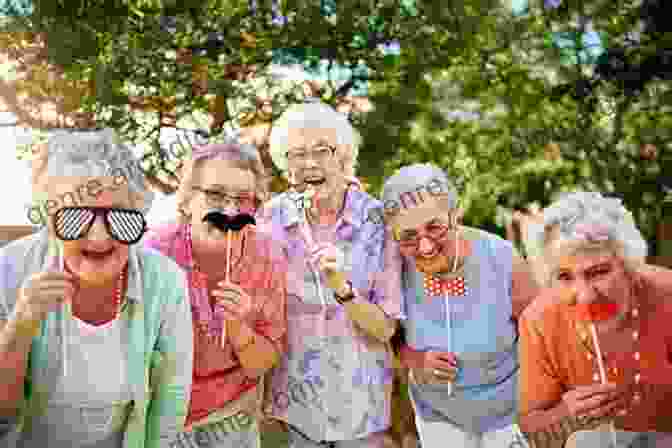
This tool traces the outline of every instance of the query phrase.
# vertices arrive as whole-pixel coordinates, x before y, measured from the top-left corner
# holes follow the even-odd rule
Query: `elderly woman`
[[[418,164],[402,168],[384,184],[383,195],[386,220],[395,235],[402,272],[405,317],[402,323],[405,342],[401,349],[401,362],[410,368],[409,391],[416,413],[416,423],[423,447],[505,448],[521,442],[515,421],[517,373],[518,369],[516,319],[537,294],[536,283],[525,262],[517,256],[511,244],[498,236],[459,224],[461,214],[455,189],[443,171],[431,164]]]
[[[537,240],[543,251],[543,274],[547,288],[524,313],[519,323],[521,360],[519,413],[520,425],[533,445],[545,448],[562,447],[571,433],[613,422],[616,429],[637,432],[653,431],[672,432],[672,328],[669,323],[672,316],[672,271],[645,265],[647,247],[631,216],[617,199],[606,198],[597,193],[580,192],[568,195],[544,210],[544,224]]]
[[[184,424],[191,382],[192,334],[185,275],[174,262],[156,253],[136,246],[145,231],[144,215],[151,203],[152,194],[146,190],[142,173],[130,150],[118,142],[112,130],[76,133],[59,132],[50,139],[34,164],[34,193],[41,196],[49,217],[46,229],[12,243],[0,250],[0,419],[0,437],[10,446],[64,448],[78,447],[135,448],[167,446]]]
[[[310,103],[295,106],[286,111],[271,132],[270,146],[273,163],[289,177],[293,191],[279,195],[266,205],[259,218],[275,240],[281,242],[289,262],[287,315],[288,323],[288,353],[274,372],[267,411],[271,416],[288,424],[291,447],[382,447],[383,433],[390,425],[390,397],[393,383],[391,354],[387,343],[395,331],[399,312],[399,280],[390,272],[385,283],[384,243],[385,231],[383,224],[369,219],[383,205],[350,182],[357,157],[358,135],[345,116],[323,104]]]
[[[261,376],[276,364],[285,349],[286,322],[285,318],[286,264],[275,251],[272,238],[262,236],[251,222],[257,207],[266,195],[266,177],[257,150],[252,146],[229,142],[222,144],[195,148],[184,169],[178,196],[178,221],[161,227],[151,233],[146,243],[173,259],[188,272],[194,328],[194,377],[186,431],[179,435],[175,445],[192,446],[187,440],[213,447],[250,448],[259,446],[259,432],[256,417],[263,398]],[[226,225],[233,222],[233,230]]]

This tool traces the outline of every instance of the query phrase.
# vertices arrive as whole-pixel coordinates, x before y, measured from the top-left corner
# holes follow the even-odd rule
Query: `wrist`
[[[334,294],[337,301],[342,305],[352,302],[355,298],[354,290],[351,282],[346,280],[343,284]]]
[[[232,342],[235,351],[238,352],[242,351],[254,343],[255,339],[255,334],[253,330],[244,322],[237,321],[235,325],[238,325],[237,331],[234,332],[235,335]]]

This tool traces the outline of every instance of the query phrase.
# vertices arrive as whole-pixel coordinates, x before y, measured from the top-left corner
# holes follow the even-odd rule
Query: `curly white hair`
[[[543,211],[543,224],[530,229],[532,243],[543,249],[542,256],[546,265],[551,251],[551,239],[554,243],[553,247],[557,247],[564,242],[571,243],[576,247],[595,245],[596,241],[586,237],[585,228],[600,228],[600,238],[607,242],[615,243],[627,266],[633,267],[644,263],[647,255],[647,244],[641,233],[637,227],[632,215],[622,204],[620,199],[606,197],[597,192],[581,191],[565,194]],[[544,272],[548,274],[550,266],[545,266]]]
[[[34,199],[44,195],[44,189],[48,187],[46,179],[53,176],[108,176],[123,177],[133,195],[141,199],[140,210],[146,214],[151,207],[154,197],[154,193],[146,187],[144,174],[136,157],[130,149],[120,141],[113,129],[104,129],[97,131],[74,131],[60,130],[53,133],[42,148],[36,159],[32,161],[33,175],[33,191]]]

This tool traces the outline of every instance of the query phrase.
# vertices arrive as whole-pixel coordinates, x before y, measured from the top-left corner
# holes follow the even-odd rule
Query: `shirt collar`
[[[339,230],[345,226],[351,226],[355,229],[359,229],[364,224],[365,218],[364,208],[365,202],[365,196],[359,190],[352,186],[346,190],[345,203],[340,217],[339,218],[337,228]],[[299,221],[299,216],[287,216],[283,224],[286,229],[296,225]],[[285,196],[291,193],[285,192]]]

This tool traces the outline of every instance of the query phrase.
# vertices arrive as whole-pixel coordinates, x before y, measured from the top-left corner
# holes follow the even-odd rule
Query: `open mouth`
[[[323,177],[311,177],[305,179],[304,182],[309,185],[314,186],[318,186],[324,184],[324,183],[326,179]]]
[[[86,258],[91,260],[100,261],[105,259],[110,256],[114,252],[113,248],[104,251],[82,250],[82,255]]]

